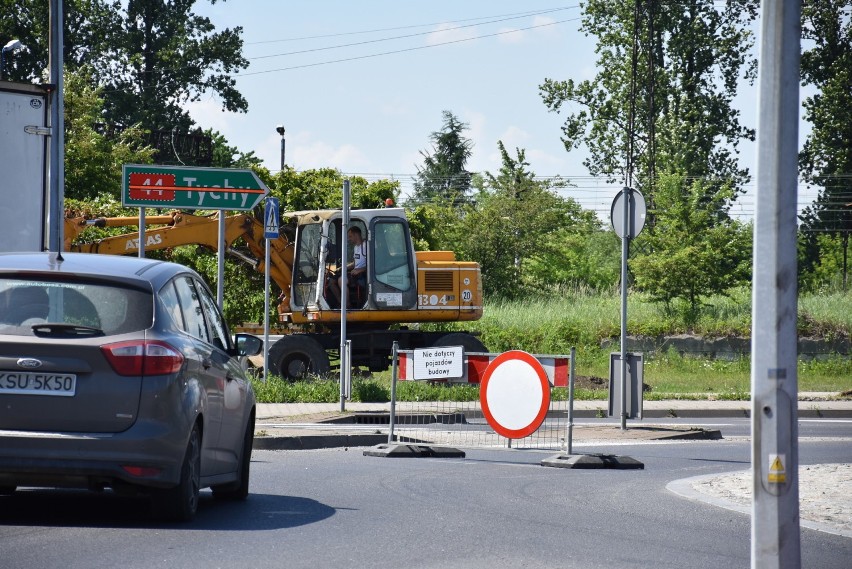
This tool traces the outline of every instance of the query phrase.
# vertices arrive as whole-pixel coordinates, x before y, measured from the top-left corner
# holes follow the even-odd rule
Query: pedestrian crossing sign
[[[269,197],[266,199],[264,215],[264,239],[277,239],[279,236],[279,198]]]

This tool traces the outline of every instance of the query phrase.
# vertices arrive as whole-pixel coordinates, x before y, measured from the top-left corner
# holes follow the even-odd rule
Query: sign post
[[[342,208],[341,247],[341,261],[339,285],[340,289],[340,349],[340,411],[345,412],[345,394],[346,374],[351,362],[347,358],[346,342],[347,326],[348,286],[347,277],[348,241],[347,237],[350,220],[350,179],[344,179],[342,190]],[[318,289],[317,294],[321,294]]]
[[[265,241],[264,290],[264,350],[263,383],[267,381],[268,374],[269,326],[270,266],[270,240],[278,238],[280,233],[279,218],[279,199],[274,197],[270,197],[266,199],[264,215],[264,237]]]
[[[621,380],[619,386],[621,393],[621,429],[626,430],[627,409],[626,404],[627,382],[627,349],[626,340],[627,318],[627,281],[629,240],[638,236],[644,226],[646,215],[646,207],[644,198],[641,193],[629,187],[625,187],[614,199],[611,208],[611,221],[613,228],[622,241],[621,270],[621,335],[620,339],[621,349]],[[612,391],[609,398],[612,399]]]

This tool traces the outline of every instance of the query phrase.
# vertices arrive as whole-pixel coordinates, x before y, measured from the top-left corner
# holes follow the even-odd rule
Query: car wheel
[[[228,500],[245,500],[248,496],[249,492],[250,470],[251,456],[253,444],[255,421],[252,415],[248,423],[244,437],[241,458],[239,480],[231,484],[213,486],[212,490],[214,498]]]
[[[292,381],[304,379],[309,375],[323,376],[330,372],[330,364],[328,355],[319,343],[311,337],[304,335],[284,336],[273,345],[269,351],[270,371],[279,375],[284,379]]]
[[[482,342],[475,336],[468,333],[460,332],[453,332],[440,337],[434,342],[433,347],[444,346],[463,346],[466,353],[472,352],[477,353],[487,353],[488,351]]]
[[[200,476],[201,438],[199,428],[195,424],[191,433],[182,465],[179,485],[161,492],[157,497],[157,504],[159,508],[159,512],[164,519],[183,522],[192,520],[197,512],[200,490]]]
[[[14,493],[16,489],[16,486],[0,486],[0,495],[10,495]]]

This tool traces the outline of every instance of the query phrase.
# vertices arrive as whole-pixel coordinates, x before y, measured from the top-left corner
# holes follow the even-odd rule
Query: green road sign
[[[123,167],[122,202],[123,206],[184,209],[250,210],[266,196],[269,190],[261,180],[250,170],[126,164]]]

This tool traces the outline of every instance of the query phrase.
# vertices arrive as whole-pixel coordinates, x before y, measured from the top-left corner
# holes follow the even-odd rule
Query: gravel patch
[[[848,463],[833,464],[799,465],[799,499],[801,526],[808,527],[852,538],[852,464]],[[750,470],[719,475],[703,476],[675,482],[669,485],[669,489],[678,494],[749,514],[751,509],[752,474]]]

